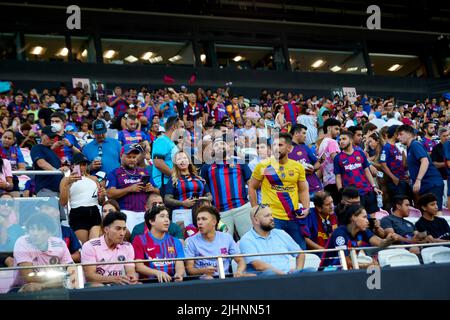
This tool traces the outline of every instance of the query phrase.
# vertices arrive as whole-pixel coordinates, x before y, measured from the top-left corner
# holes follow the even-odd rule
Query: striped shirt
[[[192,175],[187,176],[183,176],[179,178],[175,186],[171,178],[166,186],[166,190],[165,194],[172,194],[176,200],[180,201],[184,201],[189,199],[193,197],[195,192],[199,197],[205,196],[205,194],[210,192],[208,187],[205,181],[200,177]],[[177,207],[176,209],[184,209],[184,207]]]
[[[142,177],[146,175],[149,176],[148,170],[141,168],[136,168],[131,176],[123,167],[119,167],[108,174],[108,181],[107,188],[123,189],[138,183],[142,181]],[[126,195],[118,199],[119,204],[121,209],[136,212],[145,212],[145,204],[149,195],[146,192],[142,191],[140,192],[133,192]],[[150,183],[154,186],[156,186],[150,175],[149,183]]]
[[[213,203],[221,213],[222,212],[241,207],[248,202],[247,196],[246,183],[251,178],[251,172],[247,164],[232,164],[226,162],[221,164],[207,164],[202,167],[201,173],[201,177],[205,180],[209,187],[213,197]]]
[[[185,258],[182,244],[180,240],[173,237],[166,233],[163,239],[157,239],[149,232],[136,237],[133,242],[133,246],[136,260],[151,259]],[[165,272],[171,276],[175,275],[175,261],[167,261],[165,262],[150,262],[146,263],[147,266],[153,269]]]
[[[292,125],[296,125],[297,121],[297,117],[299,112],[299,108],[296,106],[294,102],[291,102],[284,105],[285,113],[285,120],[292,123]]]

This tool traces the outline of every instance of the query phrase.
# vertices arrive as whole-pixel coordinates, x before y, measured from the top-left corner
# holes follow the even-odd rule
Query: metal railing
[[[17,171],[12,171],[12,175],[17,175],[15,176],[24,175],[35,175],[33,176],[40,175],[64,175],[64,172],[63,172],[59,170],[48,171],[42,170],[19,170]]]
[[[444,242],[442,243],[428,243],[420,244],[396,245],[382,248],[380,247],[365,247],[326,249],[310,250],[304,250],[284,252],[268,253],[245,254],[227,255],[200,257],[161,259],[147,259],[110,262],[81,263],[77,264],[65,264],[21,266],[0,269],[0,272],[5,271],[21,270],[40,269],[46,269],[65,268],[74,270],[74,276],[76,287],[72,287],[71,289],[81,289],[85,287],[83,268],[85,266],[118,265],[154,262],[169,262],[197,260],[217,260],[217,268],[219,279],[225,279],[226,277],[224,265],[224,259],[270,256],[307,254],[337,252],[341,263],[342,270],[348,270],[347,260],[344,252],[350,250],[350,256],[352,263],[353,269],[359,269],[359,265],[356,253],[356,251],[365,250],[403,249],[418,247],[450,246],[450,242]]]

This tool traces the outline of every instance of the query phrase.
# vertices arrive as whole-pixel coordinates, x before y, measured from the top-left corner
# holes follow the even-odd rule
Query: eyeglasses
[[[164,206],[164,203],[162,202],[153,202],[151,203],[152,207],[159,206]]]
[[[255,218],[257,214],[260,209],[263,209],[269,207],[269,205],[267,204],[259,204],[257,209],[254,214],[254,216]]]

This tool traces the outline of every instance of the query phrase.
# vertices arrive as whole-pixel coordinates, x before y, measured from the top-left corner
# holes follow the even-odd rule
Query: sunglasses
[[[271,207],[267,204],[259,204],[257,209],[254,214],[254,216],[255,218],[260,209],[265,209],[263,208]]]

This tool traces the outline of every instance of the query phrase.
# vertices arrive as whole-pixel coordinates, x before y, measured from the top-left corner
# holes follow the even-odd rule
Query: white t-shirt
[[[72,184],[70,188],[70,204],[71,208],[86,207],[97,206],[99,205],[98,200],[98,188],[96,183],[91,179],[86,177],[82,177],[82,179]]]

